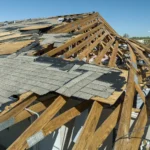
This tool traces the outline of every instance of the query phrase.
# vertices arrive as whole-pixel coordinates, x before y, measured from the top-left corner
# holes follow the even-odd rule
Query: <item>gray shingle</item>
[[[89,72],[91,71],[87,72],[74,79],[65,85],[65,87],[69,88],[73,86],[77,83],[84,79],[85,78],[86,78],[92,74],[93,74],[93,72]]]
[[[78,98],[82,98],[83,99],[88,100],[94,96],[91,94],[90,94],[83,92],[78,92],[73,95],[73,96]]]
[[[115,89],[111,88],[113,87],[113,83],[107,83],[103,81],[98,81],[101,79],[97,79],[106,73],[111,72],[113,72],[113,70],[114,69],[101,67],[93,65],[85,64],[81,66],[77,64],[74,65],[69,72],[65,71],[59,69],[54,67],[54,64],[48,63],[44,63],[34,62],[35,57],[21,56],[13,58],[4,58],[0,59],[0,95],[1,95],[5,98],[7,95],[8,97],[13,94],[20,93],[28,91],[32,91],[40,95],[46,94],[47,93],[51,91],[56,91],[56,92],[69,97],[73,95],[74,96],[79,98],[88,99],[89,99],[94,96],[99,96],[105,98],[109,97],[111,94]],[[86,70],[84,71],[80,71],[79,73],[79,69]]]
[[[94,90],[86,87],[82,89],[79,91],[83,92],[96,96],[98,96],[103,98],[107,98],[112,94],[106,91],[102,91]]]
[[[75,93],[81,89],[83,87],[81,87],[77,85],[76,85],[72,87],[67,89],[64,93],[63,91],[63,95],[70,97]]]
[[[14,93],[13,92],[1,89],[0,90],[0,95],[6,98],[7,98],[13,95]]]

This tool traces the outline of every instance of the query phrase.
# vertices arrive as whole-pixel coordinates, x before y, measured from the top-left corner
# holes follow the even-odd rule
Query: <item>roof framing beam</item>
[[[103,109],[103,107],[100,103],[95,101],[92,106],[91,110],[86,121],[82,130],[82,132],[79,138],[78,139],[77,143],[74,145],[73,150],[85,150],[87,145],[87,140],[88,142],[90,138],[91,140],[91,137],[94,133],[95,131],[100,117]]]
[[[65,100],[62,96],[60,96],[56,99],[55,99],[53,103],[44,111],[40,117],[29,126],[30,127],[26,129],[24,133],[22,133],[22,135],[7,149],[10,150],[21,150],[25,149],[29,146],[27,142],[27,139],[34,135],[36,132],[40,132],[41,129],[54,117],[59,110],[63,107],[66,102],[66,98]],[[32,142],[31,140],[29,143]]]

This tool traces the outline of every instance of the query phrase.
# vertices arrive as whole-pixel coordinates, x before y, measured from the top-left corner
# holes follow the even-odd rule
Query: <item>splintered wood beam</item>
[[[126,149],[129,150],[138,150],[140,146],[142,140],[143,134],[144,136],[145,127],[147,123],[148,119],[148,114],[147,109],[145,104],[144,104],[142,109],[141,110],[141,111],[137,119],[134,127],[130,134],[128,144],[126,145]]]
[[[15,124],[15,123],[14,117],[17,115],[23,110],[31,104],[36,100],[37,100],[38,96],[39,95],[33,94],[31,95],[27,98],[23,100],[23,102],[18,105],[14,108],[9,111],[5,114],[0,117],[0,131],[4,130],[5,129],[14,124]]]
[[[117,141],[115,145],[115,150],[120,150],[120,149],[124,150],[126,146],[127,141],[128,141],[127,137],[124,139],[120,139],[122,136],[123,138],[123,136],[128,134],[130,128],[130,124],[132,108],[134,99],[135,91],[134,74],[134,73],[130,68],[129,74],[126,90],[125,98],[123,102],[122,110],[120,119],[119,124],[117,136]],[[118,140],[119,139],[121,140]]]
[[[80,137],[78,139],[77,143],[74,145],[73,150],[85,150],[87,145],[87,140],[88,142],[90,138],[91,141],[91,136],[93,135],[95,131],[100,117],[103,109],[103,107],[100,103],[95,101],[93,104],[93,105],[86,121],[82,130]]]
[[[116,125],[118,121],[120,114],[121,105],[120,103],[117,107],[110,115],[100,126],[96,131],[88,140],[86,144],[87,144],[86,150],[95,150],[99,148],[102,143],[103,145],[103,143],[109,135]]]
[[[81,113],[92,105],[93,101],[89,100],[90,101],[85,101],[74,107],[65,112],[57,117],[50,121],[49,122],[43,129],[44,135],[46,136],[50,134],[57,129],[71,120],[76,117],[80,115]]]
[[[115,39],[113,39],[109,41],[106,46],[98,55],[95,60],[96,65],[97,64],[101,63],[101,60],[105,55],[112,45],[114,43]]]
[[[102,36],[97,39],[96,40],[95,42],[90,44],[90,46],[89,46],[84,50],[82,50],[84,51],[80,53],[78,57],[81,61],[84,57],[88,56],[88,55],[93,49],[95,47],[109,34],[106,32],[102,35],[100,35]]]
[[[70,46],[78,42],[79,41],[84,39],[90,36],[92,35],[90,34],[96,33],[94,32],[101,30],[99,29],[103,28],[104,24],[101,24],[99,25],[90,31],[83,34],[77,37],[72,39],[66,43],[61,46],[57,48],[55,48],[52,50],[51,50],[44,54],[44,55],[53,56],[58,53],[64,50]]]
[[[101,35],[103,31],[104,30],[99,30],[101,31],[96,32],[91,36],[87,38],[87,39],[83,41],[78,45],[72,49],[64,53],[64,57],[67,58],[69,58],[71,55],[76,53],[86,46],[89,46],[87,45],[91,44],[92,41],[96,39],[96,37]]]
[[[119,44],[117,40],[116,42],[112,53],[108,66],[110,67],[114,67],[116,63],[116,58],[118,50],[118,49]]]
[[[28,148],[28,146],[27,139],[34,135],[35,133],[40,131],[56,114],[64,105],[66,103],[66,99],[65,99],[61,96],[59,96],[41,115],[38,119],[33,122],[22,134],[7,150],[23,150],[27,148]]]

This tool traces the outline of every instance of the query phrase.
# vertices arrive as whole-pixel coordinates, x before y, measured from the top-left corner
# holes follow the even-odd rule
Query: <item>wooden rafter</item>
[[[103,143],[105,140],[109,135],[116,125],[119,117],[121,106],[121,105],[120,103],[117,107],[110,115],[102,124],[96,131],[93,135],[87,142],[86,145],[87,143],[87,148],[85,149],[90,150],[95,150],[99,148],[102,143],[103,145]]]
[[[113,43],[114,43],[115,39],[113,39],[108,42],[110,43],[107,43],[106,47],[101,51],[95,60],[96,65],[97,64],[101,63],[101,60],[110,48]]]
[[[95,101],[93,105],[86,121],[82,130],[82,132],[79,138],[78,139],[77,143],[74,145],[73,150],[85,150],[87,145],[87,140],[88,142],[90,138],[91,140],[91,137],[94,133],[95,131],[100,117],[103,109],[103,106],[99,103]]]
[[[141,110],[141,111],[136,121],[136,123],[132,131],[131,130],[131,134],[129,136],[129,140],[126,146],[126,149],[129,150],[138,150],[140,146],[140,144],[142,140],[142,136],[144,135],[145,127],[147,123],[148,119],[148,118],[147,114],[148,116],[146,105],[144,104],[142,109]]]
[[[43,129],[44,135],[46,136],[53,132],[53,131],[57,129],[61,126],[65,124],[77,116],[81,114],[81,113],[92,105],[92,101],[85,101],[80,104],[72,108],[60,115],[49,122]]]
[[[84,50],[82,50],[84,51],[80,53],[78,57],[81,61],[84,57],[88,56],[88,55],[93,49],[95,47],[109,34],[107,33],[106,32],[97,39],[96,40],[94,43],[90,44],[90,46],[89,46]]]
[[[53,29],[52,29],[47,33],[61,33],[68,32],[76,28],[80,25],[86,25],[87,23],[88,22],[92,20],[93,20],[99,16],[99,14],[97,13],[95,13],[82,19],[76,20],[78,21],[74,21],[73,23],[66,24],[68,25],[63,25],[59,27],[57,27]],[[75,28],[72,28],[73,27]]]
[[[78,45],[72,49],[68,51],[65,53],[64,52],[64,57],[67,58],[71,56],[71,55],[76,53],[82,49],[84,47],[88,45],[94,40],[98,37],[96,36],[100,36],[102,34],[103,30],[99,30],[101,31],[96,32],[91,36],[82,42]]]
[[[18,105],[13,109],[9,111],[5,114],[0,117],[0,123],[4,123],[2,122],[9,120],[7,119],[13,118],[23,110],[31,104],[36,100],[37,100],[38,96],[35,94],[33,94],[31,95],[25,99],[24,99],[22,103]]]
[[[46,55],[51,56],[52,56],[62,51],[70,46],[71,46],[79,41],[80,41],[90,36],[92,36],[90,35],[100,30],[103,26],[103,24],[100,24],[100,25],[88,32],[81,35],[80,36],[73,39],[72,39],[63,45],[50,51],[46,53]]]
[[[114,67],[116,63],[116,58],[118,50],[118,46],[119,44],[117,40],[116,42],[112,53],[108,66],[110,67]]]
[[[122,110],[119,124],[117,136],[117,139],[121,138],[123,136],[128,134],[130,127],[131,114],[132,110],[133,103],[135,91],[135,83],[133,82],[134,80],[134,74],[130,68],[129,75],[127,85],[125,97],[122,108]],[[120,139],[120,140],[116,142],[115,147],[116,150],[119,150],[123,148],[124,150],[125,146],[125,145],[127,141],[127,139]]]
[[[28,146],[27,142],[26,140],[34,134],[42,129],[45,125],[46,124],[50,121],[63,106],[66,102],[66,100],[61,96],[60,96],[47,108],[37,120],[33,122],[19,138],[7,149],[10,150],[22,150],[27,148]]]

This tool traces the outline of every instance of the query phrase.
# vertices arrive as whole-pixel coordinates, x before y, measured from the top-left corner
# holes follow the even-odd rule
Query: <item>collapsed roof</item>
[[[118,125],[116,140],[114,144],[115,149],[138,149],[141,144],[148,118],[147,118],[149,110],[147,108],[149,97],[146,97],[143,91],[149,84],[148,80],[150,65],[148,54],[150,49],[139,43],[133,40],[121,37],[105,20],[99,13],[89,13],[85,14],[78,14],[39,19],[1,23],[0,34],[0,95],[1,108],[0,127],[1,131],[33,115],[31,114],[22,115],[17,121],[18,115],[23,114],[25,108],[38,112],[44,111],[40,117],[13,143],[9,146],[8,150],[18,149],[19,150],[30,148],[58,128],[69,121],[82,113],[83,111],[91,106],[91,108],[83,129],[78,141],[73,148],[74,150],[81,149],[96,149],[100,147],[113,129]],[[72,107],[58,117],[53,117],[70,99],[82,101],[79,105]],[[113,111],[100,126],[96,128],[103,109],[111,105]],[[131,131],[130,127],[131,113],[136,110],[139,114]],[[137,94],[141,97],[142,104],[138,109],[132,105],[138,101],[134,98]],[[40,108],[41,105],[46,103],[45,107]],[[140,132],[132,132],[139,129],[141,129]],[[40,133],[41,139],[36,139]],[[37,100],[37,104],[33,103]],[[103,59],[107,57],[110,59]]]

